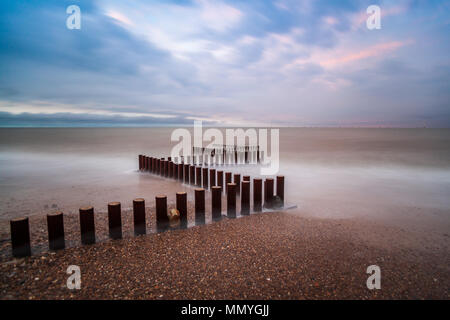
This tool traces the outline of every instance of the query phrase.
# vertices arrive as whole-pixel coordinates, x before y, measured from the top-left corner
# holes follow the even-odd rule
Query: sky
[[[177,1],[113,0],[1,0],[0,5],[0,126],[163,126],[192,125],[194,120],[203,120],[204,125],[219,126],[430,127],[450,127],[450,1],[374,1],[323,1],[319,0],[231,1],[181,0]],[[381,7],[381,29],[368,30],[366,21],[369,16],[366,10],[371,4]],[[77,4],[81,11],[81,29],[68,29],[66,7]]]

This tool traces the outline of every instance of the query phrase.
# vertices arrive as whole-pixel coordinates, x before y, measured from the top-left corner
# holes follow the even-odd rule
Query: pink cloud
[[[392,41],[378,44],[359,51],[346,53],[336,58],[327,59],[319,61],[319,64],[325,67],[331,67],[356,61],[363,59],[385,55],[387,53],[397,50],[397,49],[409,44],[413,41]]]

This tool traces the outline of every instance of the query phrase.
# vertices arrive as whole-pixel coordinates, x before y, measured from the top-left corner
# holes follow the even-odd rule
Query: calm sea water
[[[435,225],[449,227],[450,197],[450,129],[348,129],[280,128],[280,174],[286,175],[286,195],[289,203],[298,204],[298,213],[326,218],[369,217],[420,223],[424,219]],[[174,144],[170,142],[171,128],[58,128],[18,129],[0,129],[0,219],[4,220],[23,215],[44,214],[53,210],[75,213],[80,206],[91,205],[101,210],[106,210],[106,203],[112,201],[121,201],[124,207],[130,206],[133,198],[141,196],[151,202],[156,194],[165,193],[171,198],[175,198],[175,190],[192,190],[174,182],[137,172],[137,155],[142,154],[167,156]],[[255,167],[240,167],[233,170],[257,176],[259,172]]]

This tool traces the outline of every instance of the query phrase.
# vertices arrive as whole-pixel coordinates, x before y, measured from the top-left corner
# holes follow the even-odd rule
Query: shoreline
[[[54,252],[44,251],[29,258],[4,260],[0,263],[1,275],[0,299],[449,299],[450,277],[450,238],[446,235],[428,235],[424,242],[424,233],[409,231],[402,228],[367,221],[359,218],[341,219],[327,219],[306,217],[297,209],[292,212],[254,214],[237,219],[226,218],[219,222],[182,230],[173,230],[160,234],[150,234],[131,238],[126,236],[127,222],[124,218],[124,240],[104,240],[94,245],[76,247]],[[66,286],[66,268],[72,264],[81,266],[82,290],[69,290]],[[381,290],[368,290],[366,286],[366,268],[373,263],[381,267]],[[99,226],[99,234],[108,232]]]

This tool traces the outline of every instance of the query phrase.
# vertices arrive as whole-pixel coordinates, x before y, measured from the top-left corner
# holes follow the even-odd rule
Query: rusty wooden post
[[[65,247],[64,227],[63,216],[62,211],[57,213],[47,214],[48,239],[49,241],[49,249],[52,250],[64,249]]]
[[[139,155],[138,158],[139,166],[139,170],[142,171],[143,169],[143,155]]]
[[[190,179],[189,175],[190,171],[190,166],[189,164],[185,164],[184,167],[184,173],[185,183],[188,184],[189,184]]]
[[[225,184],[227,187],[229,183],[232,183],[232,173],[230,172],[226,172],[225,175]],[[228,192],[228,189],[226,189],[226,192]]]
[[[178,164],[177,164],[174,162],[172,162],[172,174],[171,178],[177,180],[178,178]]]
[[[121,239],[122,237],[122,232],[121,211],[121,206],[120,202],[112,202],[108,203],[108,212],[109,232],[110,238],[115,239]]]
[[[168,166],[169,168],[169,160],[165,160],[164,163],[164,177],[168,177],[169,175]]]
[[[203,168],[199,167],[196,167],[196,184],[200,189],[201,187],[202,179],[201,175],[202,171],[201,169]]]
[[[245,146],[245,164],[249,163],[248,162],[248,146]]]
[[[171,178],[173,177],[173,162],[171,161],[169,161],[168,166],[168,177]]]
[[[217,173],[217,185],[221,187],[222,188],[222,192],[224,191],[223,188],[224,190],[223,179],[223,172],[222,170],[218,170]]]
[[[272,178],[266,178],[264,185],[264,207],[268,208],[272,208],[273,203],[274,189],[274,179]]]
[[[151,162],[151,158],[149,157],[147,157],[147,162],[146,160],[147,164],[147,168],[146,166],[145,171],[151,171],[151,166],[152,168]]]
[[[186,229],[188,225],[187,214],[187,193],[185,192],[177,192],[176,195],[176,207],[180,214],[180,228]]]
[[[196,225],[200,225],[205,224],[205,190],[202,188],[197,188],[199,189],[195,189],[195,217]]]
[[[167,214],[167,196],[161,195],[155,197],[156,209],[156,224],[157,232],[165,232],[169,225],[169,220]]]
[[[242,185],[241,202],[241,215],[249,215],[250,213],[250,181],[242,181]]]
[[[146,157],[146,171],[150,171],[151,166],[150,162],[151,158],[150,157]]]
[[[234,178],[233,181],[236,185],[236,192],[238,196],[240,193],[240,187],[241,183],[240,179],[241,175],[239,174],[234,174]]]
[[[149,168],[149,172],[153,172],[153,159],[155,158],[151,157],[150,156],[149,163],[150,167]]]
[[[210,187],[216,186],[216,169],[210,169]]]
[[[209,186],[208,185],[208,168],[204,167],[206,168],[202,168],[203,185],[203,188],[206,190],[208,190]]]
[[[151,172],[154,173],[155,173],[156,169],[156,158],[152,157],[152,168]]]
[[[190,183],[191,185],[195,185],[195,167],[196,166],[192,165],[190,167]]]
[[[24,218],[20,218],[14,219],[10,221],[11,239],[12,249],[12,253],[14,257],[23,257],[31,255],[30,234],[29,229],[29,221],[28,216]]]
[[[182,182],[183,181],[184,173],[184,164],[180,163],[176,166],[178,166],[178,180]]]
[[[81,241],[83,245],[86,245],[95,243],[95,229],[94,212],[94,208],[92,207],[84,207],[79,209],[80,223],[80,225]]]
[[[260,149],[258,144],[257,149],[257,163],[260,164]]]
[[[221,200],[222,192],[221,187],[217,186],[212,186],[211,189],[211,194],[212,214],[212,219],[213,221],[217,221],[221,219],[222,217],[222,198]]]
[[[248,176],[243,176],[243,181],[251,181],[250,176],[246,175]]]
[[[235,218],[236,216],[236,184],[232,183],[228,183],[227,186],[227,217],[230,218]]]
[[[253,195],[254,209],[252,209],[256,212],[258,212],[262,211],[262,179],[258,178],[254,178],[253,181]]]
[[[160,176],[164,176],[164,165],[165,161],[163,157],[161,160],[160,158],[160,167],[159,174]]]
[[[283,207],[284,205],[284,176],[277,176],[276,193],[276,194],[281,200],[282,202]]]
[[[141,198],[138,198],[133,200],[133,206],[134,228],[134,233],[136,236],[146,234],[146,226],[145,205],[145,200]]]

